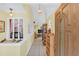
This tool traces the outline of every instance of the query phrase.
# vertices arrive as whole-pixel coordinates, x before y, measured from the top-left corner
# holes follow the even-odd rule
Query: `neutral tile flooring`
[[[37,38],[39,39],[35,39],[30,50],[28,54],[28,56],[46,56],[45,49],[45,48],[42,43],[42,38]]]

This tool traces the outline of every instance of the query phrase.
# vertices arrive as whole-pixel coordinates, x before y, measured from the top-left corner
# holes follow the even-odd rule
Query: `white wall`
[[[4,39],[6,34],[8,33],[6,33],[8,29],[7,27],[8,27],[7,23],[8,25],[7,21],[8,19],[6,18],[10,18],[9,11],[10,11],[9,8],[13,8],[13,18],[19,17],[23,17],[23,22],[24,20],[23,24],[24,22],[23,27],[24,25],[23,32],[25,41],[23,42],[25,42],[22,46],[21,50],[21,54],[24,55],[25,53],[28,54],[28,52],[32,44],[33,40],[33,32],[31,36],[28,32],[28,28],[30,28],[28,26],[32,20],[33,16],[32,18],[32,10],[30,5],[28,4],[0,4],[0,19],[1,21],[5,21],[5,28],[6,32],[0,33],[0,40]],[[5,49],[1,51],[7,51],[8,52],[6,48],[3,47],[2,50],[3,48]],[[5,55],[6,53],[7,55],[9,54],[4,52],[3,54]],[[14,51],[10,52],[13,53],[14,53]],[[1,46],[0,45],[0,47],[1,47]],[[12,45],[12,47],[13,47],[13,46]],[[12,49],[11,48],[11,50],[12,50]],[[17,50],[17,49],[16,48],[16,50]],[[17,53],[17,52],[16,51],[16,53]]]

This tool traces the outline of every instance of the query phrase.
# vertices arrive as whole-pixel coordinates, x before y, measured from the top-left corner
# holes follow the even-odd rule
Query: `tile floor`
[[[46,56],[45,49],[45,48],[42,43],[42,38],[38,38],[37,40],[36,38],[28,54],[28,56]]]

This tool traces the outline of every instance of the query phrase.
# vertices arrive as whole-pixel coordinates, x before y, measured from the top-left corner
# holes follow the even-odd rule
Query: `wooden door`
[[[63,9],[62,14],[62,20],[64,20],[64,55],[69,55],[70,51],[69,47],[70,49],[70,41],[72,37],[71,33],[72,35],[72,33],[71,29],[72,31],[71,26],[71,22],[70,11],[71,13],[70,8],[70,4],[69,4]]]
[[[71,22],[70,20],[71,26],[70,24],[71,30],[71,34],[72,32],[71,37],[69,43],[69,55],[79,56],[79,4],[74,4],[76,3],[72,4],[69,5],[71,5],[70,8],[70,16],[71,20],[70,18]]]
[[[55,28],[57,28],[55,29],[56,31],[55,31],[55,39],[57,40],[55,41],[56,42],[56,46],[57,46],[56,48],[58,48],[56,49],[57,50],[57,52],[56,51],[57,55],[69,55],[69,52],[71,52],[69,51],[69,46],[71,45],[69,43],[70,43],[70,39],[71,39],[72,35],[71,35],[72,33],[71,33],[71,18],[70,18],[70,5],[66,5],[66,7],[64,7],[62,11],[60,11],[60,13],[58,14],[60,17],[57,16],[56,14],[56,19],[55,20],[56,20],[56,23],[55,23]],[[57,44],[58,44],[58,47]],[[58,50],[57,49],[58,49]]]
[[[65,32],[64,30],[65,34],[64,36],[65,36],[64,40],[65,40],[64,44],[65,52],[64,50],[66,56],[67,55],[72,55],[70,56],[77,55],[75,56],[79,55],[79,15],[78,17],[79,13],[79,4],[68,4],[68,6],[63,9],[63,12],[66,18],[64,23],[65,23],[64,27],[65,25]]]
[[[76,3],[72,4],[69,4],[65,7],[64,7],[62,11],[59,12],[61,13],[62,12],[61,16],[59,13],[58,15],[60,15],[60,18],[56,15],[55,23],[56,21],[55,25],[56,27],[55,31],[56,29],[55,33],[56,31],[55,36],[55,40],[56,44],[54,45],[56,45],[55,50],[56,48],[55,52],[56,50],[56,55],[63,55],[60,53],[64,53],[64,55],[69,56],[74,56],[72,55],[77,56],[79,56],[79,4],[74,4]],[[64,50],[63,51],[61,50],[62,46],[62,41],[59,40],[61,40],[61,36],[62,30],[61,31],[62,27],[61,28],[62,25],[62,20],[64,19],[63,23],[64,21],[63,25],[64,23],[64,29],[63,33],[64,31],[64,36],[63,41],[64,39],[63,43],[64,41]],[[60,20],[61,17],[61,22]],[[61,7],[62,7],[62,6],[61,5]],[[58,11],[59,11],[59,10],[58,9]],[[59,52],[60,51],[62,52]]]
[[[60,55],[61,50],[60,49],[61,44],[60,46],[61,43],[59,42],[61,42],[60,37],[61,37],[60,34],[60,19],[61,21],[60,17],[60,13],[56,16],[55,21],[55,43],[54,47],[55,45],[54,50],[55,55]]]
[[[59,56],[64,55],[65,55],[65,49],[64,48],[66,47],[65,42],[65,38],[64,40],[65,32],[64,34],[65,29],[64,31],[65,27],[64,28],[65,23],[65,19],[64,15],[60,14],[63,12],[60,12],[56,17],[55,21],[56,19],[55,24],[55,55],[59,55],[57,56],[61,55]],[[67,52],[67,51],[66,50],[66,52]]]

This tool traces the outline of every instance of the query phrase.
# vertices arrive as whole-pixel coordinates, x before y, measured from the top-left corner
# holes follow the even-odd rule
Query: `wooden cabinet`
[[[46,54],[49,56],[53,56],[54,54],[54,34],[50,32],[52,31],[50,30],[48,30],[46,34]]]
[[[51,29],[48,30],[48,28],[47,24],[44,24],[43,27],[43,44],[46,48],[46,52],[47,56],[53,56],[54,54],[54,33],[51,32]]]
[[[78,17],[79,13],[79,4],[72,3],[74,4],[61,4],[61,5],[57,11],[56,10],[55,19],[55,55],[72,55],[70,56],[75,55],[79,55],[79,30],[78,32],[79,28],[79,15]]]

